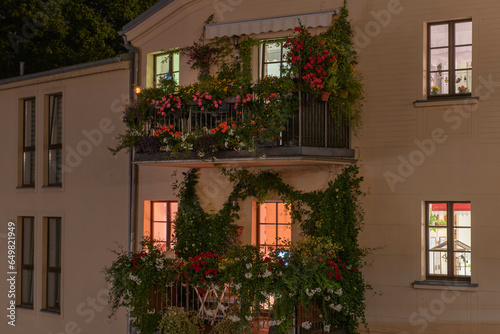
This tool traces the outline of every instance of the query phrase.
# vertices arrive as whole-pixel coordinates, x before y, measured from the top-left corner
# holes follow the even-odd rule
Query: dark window
[[[428,24],[428,75],[427,96],[432,98],[439,97],[466,97],[471,95],[472,87],[472,20],[463,20],[459,21],[453,21]]]
[[[178,211],[178,203],[175,201],[153,201],[151,204],[151,219],[149,225],[145,226],[144,231],[144,236],[151,236],[156,241],[158,246],[163,250],[172,249],[173,245],[172,243],[175,230],[175,226],[174,222]]]
[[[46,270],[46,292],[45,309],[51,311],[60,313],[61,307],[61,217],[49,217],[47,220],[47,242],[46,240],[47,247]]]
[[[20,293],[21,291],[20,306],[29,308],[33,308],[34,267],[34,217],[22,217],[21,220],[22,225],[21,240],[21,286]]]
[[[48,186],[62,186],[62,95],[58,94],[49,96],[49,108],[48,141]]]
[[[262,253],[266,255],[275,247],[279,245],[286,245],[291,239],[291,218],[289,210],[283,202],[266,202],[258,205],[257,220],[257,241]]]
[[[30,99],[25,99],[23,102],[23,141],[22,164],[22,186],[30,187],[34,187],[35,183],[35,157],[36,127],[35,102],[35,98]]]
[[[178,85],[179,83],[179,64],[180,58],[179,51],[169,51],[171,52],[162,53],[154,56],[154,82],[159,83],[161,79],[174,79]]]
[[[284,40],[270,40],[268,41],[263,41],[260,49],[261,65],[260,77],[273,76],[280,77],[284,74],[284,70],[288,68],[288,64],[283,58],[286,52],[283,47]]]
[[[471,271],[471,206],[470,202],[427,202],[426,207],[427,237],[427,279],[446,279],[470,281]]]

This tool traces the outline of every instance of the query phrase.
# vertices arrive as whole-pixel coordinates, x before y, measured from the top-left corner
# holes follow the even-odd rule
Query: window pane
[[[153,202],[153,221],[163,221],[163,222],[167,221],[166,210],[167,203],[165,202]]]
[[[282,61],[281,46],[280,44],[276,43],[266,43],[266,45],[264,55],[264,60],[266,63],[269,62],[278,62]]]
[[[466,46],[462,47],[456,47],[455,50],[455,68],[458,69],[467,69],[472,67],[472,46]]]
[[[279,245],[283,245],[285,243],[289,243],[287,242],[291,241],[291,225],[278,225],[278,239],[279,237],[278,243]]]
[[[472,89],[472,72],[473,71],[470,70],[466,71],[456,71],[455,74],[456,78],[455,83],[455,92],[458,93],[470,93]]]
[[[33,265],[34,249],[34,217],[23,217],[22,220],[22,265]]]
[[[61,231],[61,227],[60,218],[48,218],[48,259],[47,263],[48,267],[57,268],[61,267],[61,247],[60,243]]]
[[[445,227],[430,227],[429,230],[429,250],[447,251],[447,228]],[[431,243],[435,243],[436,244],[432,247],[431,248]]]
[[[467,22],[455,23],[455,45],[473,44],[472,43],[472,22],[471,21]]]
[[[261,224],[270,223],[276,223],[277,203],[264,203],[260,205],[259,215],[260,213],[259,221]]]
[[[455,241],[454,250],[457,251],[471,251],[471,229],[469,228],[456,228],[454,229]]]
[[[62,149],[52,149],[54,150],[49,150],[49,184],[61,184],[62,182]]]
[[[34,98],[29,100],[25,100],[24,105],[24,147],[31,147],[35,146],[35,139],[36,141],[35,134],[35,102]]]
[[[51,102],[50,107],[50,115],[49,122],[50,120],[49,131],[50,129],[49,145],[62,144],[62,99],[60,95],[53,95],[49,97]]]
[[[280,77],[281,75],[281,63],[272,63],[268,64],[265,64],[264,67],[264,76],[275,76]]]
[[[21,304],[26,306],[31,305],[32,307],[33,303],[33,270],[22,270],[21,279]]]
[[[153,230],[154,232],[153,238],[156,240],[161,241],[166,241],[167,232],[166,227],[167,226],[166,223],[162,222],[154,222]]]
[[[27,151],[29,152],[24,152],[23,157],[23,185],[30,185],[34,184],[35,180],[35,152],[33,151]]]
[[[431,87],[430,91],[431,95],[436,95],[449,94],[449,76],[448,72],[443,72],[439,73],[431,73],[430,83]]]
[[[440,252],[438,251],[434,252],[430,251],[429,254],[428,262],[429,266],[429,274],[434,275],[446,275],[448,274],[447,269],[447,253],[445,252]]]
[[[430,26],[430,46],[433,47],[439,47],[448,46],[449,35],[449,31],[448,24],[444,24],[440,25],[434,25]]]
[[[447,48],[443,48],[445,49],[435,49],[431,50],[431,54],[430,69],[432,71],[439,71],[448,70],[449,68],[449,52]]]
[[[168,54],[167,55],[163,55],[159,56],[156,57],[156,68],[157,74],[162,74],[170,72],[170,58]]]
[[[453,205],[454,215],[454,226],[470,227],[471,225],[471,204],[469,203],[456,203]]]
[[[284,203],[278,203],[278,224],[291,224],[291,219],[289,211],[286,207]]]
[[[269,245],[273,245],[276,244],[276,226],[275,224],[269,225],[265,225],[261,224],[259,227],[259,244],[261,245],[265,244]]]
[[[47,273],[47,295],[46,308],[53,310],[60,310],[60,273],[52,272]]]
[[[432,203],[430,204],[429,205],[429,226],[446,226],[447,224],[447,204],[445,203]]]
[[[170,214],[169,220],[170,222],[175,221],[177,215],[178,207],[178,203],[176,202],[170,202],[170,210],[169,214]]]
[[[454,253],[455,261],[455,275],[466,276],[470,276],[471,274],[471,253],[469,252],[456,252]]]
[[[179,53],[177,52],[172,54],[173,62],[173,72],[178,72],[179,70],[179,64],[180,60]]]
[[[171,223],[170,226],[170,231],[169,240],[171,244],[170,245],[173,250],[174,246],[172,243],[176,240],[174,240],[175,232],[175,224]]]

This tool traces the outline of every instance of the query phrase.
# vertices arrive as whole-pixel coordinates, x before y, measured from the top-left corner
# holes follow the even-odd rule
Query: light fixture
[[[232,38],[234,47],[237,49],[239,48],[239,43],[240,37],[237,35],[233,35]]]
[[[232,198],[231,201],[231,205],[232,209],[236,209],[237,207],[237,198]]]
[[[134,86],[134,91],[136,95],[137,95],[141,94],[142,90],[141,87],[137,86],[135,88]]]

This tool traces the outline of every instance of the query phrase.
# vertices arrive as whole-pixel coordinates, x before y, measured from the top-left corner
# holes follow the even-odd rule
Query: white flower
[[[240,321],[240,318],[238,316],[234,315],[231,315],[227,317],[231,320],[231,321],[236,322]]]
[[[235,289],[237,290],[241,289],[242,285],[243,284],[239,284],[239,283],[235,285]]]
[[[333,293],[333,290],[330,288],[328,288],[327,291],[330,295],[331,294]]]
[[[252,263],[247,263],[246,266],[247,269],[251,269],[252,267]]]
[[[332,307],[335,311],[340,312],[342,308],[342,306],[343,305],[339,304],[337,305],[333,307]]]
[[[157,258],[155,262],[155,266],[157,269],[158,270],[162,270],[164,268],[164,264],[161,258]]]
[[[324,299],[326,300],[324,301],[330,301],[331,297],[330,299],[330,296],[326,296]]]
[[[312,324],[311,322],[307,321],[302,323],[302,327],[307,330],[309,330],[311,328]]]
[[[249,315],[245,316],[245,319],[250,322],[251,321],[253,320],[253,317]]]
[[[131,273],[130,272],[129,278],[133,281],[138,285],[140,285],[142,283],[141,279],[140,279],[136,276],[135,276]]]
[[[248,280],[249,279],[252,277],[252,273],[248,272],[250,273],[246,273],[245,276]]]
[[[324,331],[328,333],[330,332],[331,325],[325,325],[324,327]]]
[[[267,321],[264,320],[260,321],[260,323],[261,327],[265,327],[267,323]]]
[[[343,292],[342,288],[340,288],[333,293],[337,294],[335,295],[342,296]]]
[[[276,322],[272,320],[269,321],[269,326],[275,326],[276,324]]]

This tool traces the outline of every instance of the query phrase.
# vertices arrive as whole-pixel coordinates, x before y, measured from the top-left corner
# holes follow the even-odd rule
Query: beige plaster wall
[[[0,218],[2,229],[0,233],[1,260],[2,268],[7,272],[7,222],[12,221],[16,222],[20,216],[35,216],[35,251],[34,310],[16,309],[16,327],[7,325],[6,310],[9,300],[7,296],[8,287],[5,278],[0,283],[0,290],[4,294],[0,301],[0,306],[3,311],[3,320],[0,324],[0,333],[124,333],[126,326],[124,313],[120,312],[117,318],[108,321],[107,289],[102,272],[103,267],[110,264],[115,256],[108,250],[116,247],[115,242],[127,246],[128,160],[126,155],[112,156],[107,147],[113,145],[112,138],[123,131],[121,107],[128,93],[129,63],[125,61],[111,64],[41,77],[36,79],[18,81],[0,86],[1,116],[1,139],[4,149],[2,156],[2,172],[0,176]],[[63,134],[63,188],[42,188],[43,164],[43,100],[45,95],[62,92]],[[61,294],[62,302],[61,315],[42,312],[43,217],[48,216],[62,217],[62,277]],[[18,100],[32,96],[36,97],[36,186],[32,189],[17,189],[18,157]],[[20,256],[21,250],[18,246],[17,251]]]

